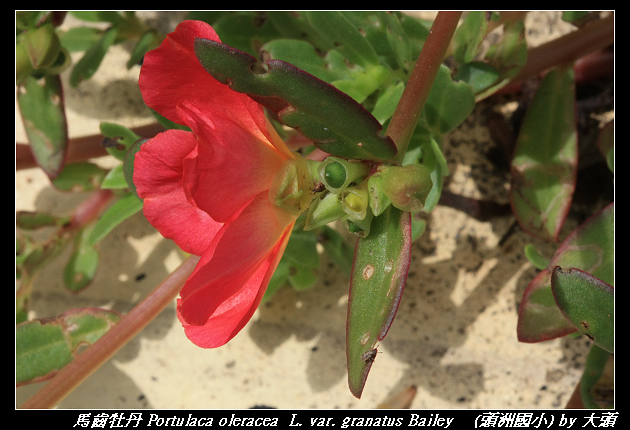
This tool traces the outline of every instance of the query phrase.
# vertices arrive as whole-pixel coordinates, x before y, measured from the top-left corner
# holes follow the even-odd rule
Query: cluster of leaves
[[[188,17],[211,23],[225,44],[263,61],[282,60],[339,89],[369,113],[357,119],[369,117],[369,127],[386,130],[428,35],[431,23],[396,12],[191,12]],[[95,245],[121,221],[142,208],[129,176],[130,164],[123,161],[134,155],[141,137],[113,124],[102,124],[101,131],[110,139],[107,150],[124,162],[108,172],[86,164],[62,167],[66,138],[59,70],[71,49],[86,50],[83,59],[75,65],[70,79],[73,85],[92,76],[110,45],[133,36],[138,42],[128,65],[134,64],[162,39],[160,35],[139,22],[133,13],[72,13],[82,19],[109,22],[107,30],[75,29],[57,37],[51,14],[33,14],[18,20],[17,44],[24,47],[30,66],[28,73],[18,73],[18,99],[34,154],[55,185],[74,189],[79,178],[86,187],[115,190],[118,198],[96,224],[73,230],[75,251],[69,265],[82,268],[83,277],[76,277],[77,269],[68,269],[70,279],[81,279],[81,288],[94,273]],[[376,342],[384,337],[395,313],[404,282],[404,264],[394,270],[392,265],[424,231],[424,221],[413,215],[408,223],[401,214],[390,211],[373,227],[378,234],[360,242],[355,255],[339,233],[326,226],[303,232],[299,222],[268,289],[266,299],[286,283],[299,290],[315,285],[319,266],[317,244],[321,244],[352,280],[351,299],[359,308],[349,310],[353,340],[348,342],[350,383],[353,393],[359,397],[374,357]],[[422,210],[430,213],[438,203],[448,170],[441,147],[445,135],[464,121],[477,102],[509,84],[526,63],[528,56],[523,13],[469,12],[455,33],[451,46],[452,67],[440,66],[406,152],[399,155],[401,165],[420,164],[429,170],[433,185]],[[614,253],[613,208],[612,204],[567,238],[551,261],[536,259],[530,247],[526,252],[542,271],[525,293],[519,317],[519,340],[542,341],[578,330],[593,339],[598,348],[613,353],[613,267]],[[534,236],[555,242],[569,209],[577,175],[577,150],[574,77],[572,68],[562,64],[546,75],[525,117],[513,158],[511,197],[514,213],[523,229]],[[18,271],[31,277],[59,246],[60,235],[40,246],[18,240]],[[336,146],[321,144],[313,137],[316,146],[339,157],[383,161],[391,158],[385,143],[377,138],[372,148],[342,143]],[[347,119],[343,103],[325,114],[324,124],[335,126],[341,142],[357,124],[335,124],[335,115]],[[279,84],[265,95],[243,88],[264,104],[271,96],[297,103]],[[598,145],[613,170],[613,138],[607,127]],[[394,297],[379,297],[367,281],[374,281],[373,273],[380,273],[379,287],[397,285]],[[488,31],[503,24],[502,39],[487,50],[481,48]],[[23,322],[30,288],[17,297],[18,316]],[[322,105],[306,103],[298,108],[307,115],[319,114]],[[608,355],[593,352],[595,372],[602,369]],[[28,219],[45,219],[39,214],[19,214],[20,228]],[[70,218],[47,220],[36,225],[65,225]],[[269,107],[285,125],[292,119]],[[374,320],[374,309],[387,309],[382,319]],[[54,371],[46,368],[30,378],[40,378]],[[375,252],[381,257],[376,263],[372,256]],[[23,344],[37,345],[36,339]]]

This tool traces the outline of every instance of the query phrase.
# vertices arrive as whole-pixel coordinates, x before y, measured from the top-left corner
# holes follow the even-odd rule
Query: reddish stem
[[[416,62],[412,73],[390,122],[387,133],[395,143],[398,149],[397,162],[401,162],[403,158],[434,80],[446,53],[453,35],[460,19],[462,12],[448,12],[440,11],[437,15],[426,41]]]
[[[187,279],[193,271],[200,257],[192,256],[186,260],[129,313],[93,344],[58,373],[38,392],[19,408],[34,409],[51,408],[55,406],[137,334],[165,308],[169,305],[178,294]]]
[[[102,144],[104,136],[99,134],[70,139],[69,138],[66,159],[66,163],[78,162],[89,159],[108,155]],[[23,143],[16,143],[16,170],[20,170],[30,168],[37,167],[37,164],[31,152],[30,145]],[[157,123],[146,125],[130,129],[138,135],[147,138],[152,137],[165,129]]]

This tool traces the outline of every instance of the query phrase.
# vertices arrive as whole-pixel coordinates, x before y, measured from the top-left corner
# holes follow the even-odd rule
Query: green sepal
[[[347,357],[349,387],[355,397],[360,398],[378,346],[378,342],[385,337],[394,319],[406,281],[410,262],[411,244],[411,213],[401,211],[391,206],[382,215],[373,219],[370,236],[358,240],[356,247],[349,294],[346,349]]]
[[[263,63],[248,54],[215,41],[204,39],[196,39],[194,46],[195,52],[202,65],[214,78],[238,92],[244,93],[277,114],[282,123],[297,130],[312,141],[319,148],[325,152],[345,158],[372,160],[384,160],[393,158],[396,154],[396,148],[390,137],[381,134],[382,126],[365,108],[350,97],[332,86],[288,63],[278,60],[268,60]]]

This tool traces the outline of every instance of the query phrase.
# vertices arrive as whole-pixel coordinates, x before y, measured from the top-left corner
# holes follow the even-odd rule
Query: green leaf
[[[379,17],[384,24],[388,43],[395,56],[397,62],[401,69],[408,71],[413,68],[413,60],[410,43],[406,33],[402,26],[397,14],[392,12],[380,12]]]
[[[598,148],[606,160],[608,166],[610,170],[614,173],[614,120],[611,120],[601,129],[597,139],[597,144]]]
[[[578,331],[586,336],[602,349],[614,354],[614,291],[610,285],[587,273],[578,269],[570,268],[565,270],[556,265],[552,273],[551,286],[555,301],[564,315]]]
[[[113,123],[101,122],[99,127],[102,134],[108,138],[105,145],[107,152],[120,160],[124,160],[128,150],[140,137],[131,130],[118,124]]]
[[[277,29],[270,23],[258,12],[248,11],[242,12],[230,13],[223,16],[213,23],[213,27],[217,34],[221,35],[221,41],[225,44],[233,47],[254,56],[259,56],[258,47],[268,41],[280,38],[281,36]]]
[[[369,42],[349,20],[340,11],[307,11],[303,13],[311,26],[317,31],[322,38],[326,39],[329,44],[336,47],[351,63],[359,65],[367,69],[370,66],[375,66],[379,64],[378,56]]]
[[[99,219],[91,233],[87,242],[87,246],[92,246],[97,243],[119,224],[126,219],[142,209],[142,201],[134,193],[128,193],[113,204]]]
[[[379,96],[372,111],[372,115],[383,125],[393,114],[405,88],[405,83],[399,82],[383,90]]]
[[[135,157],[136,153],[140,150],[142,144],[146,143],[150,139],[141,139],[136,141],[127,152],[123,165],[123,171],[125,179],[130,190],[138,199],[137,191],[135,185],[133,181],[134,165]]]
[[[209,40],[197,39],[195,43],[195,52],[205,69],[218,81],[227,84],[235,91],[248,94],[252,98],[278,114],[280,120],[286,125],[296,129],[302,134],[314,141],[315,145],[327,153],[345,158],[379,160],[392,158],[397,152],[392,139],[381,134],[382,126],[368,111],[350,97],[324,82],[290,64],[277,60],[269,60],[262,64],[249,55],[223,44]]]
[[[454,75],[454,79],[468,83],[472,87],[475,94],[487,89],[497,81],[499,77],[499,71],[487,63],[481,62],[472,62],[464,64],[458,66],[456,74]]]
[[[485,17],[486,11],[471,11],[466,16],[463,22],[458,28],[453,38],[453,57],[460,63],[468,63],[472,61],[479,51],[479,49],[485,35],[487,23]]]
[[[550,241],[557,241],[559,232],[570,206],[575,186],[577,163],[577,127],[575,115],[574,75],[572,67],[560,67],[552,70],[544,78],[527,112],[521,127],[512,162],[511,199],[515,215],[523,230],[535,237]]]
[[[66,313],[56,318],[38,320],[21,323],[16,326],[16,385],[20,385],[47,380],[73,360],[76,356],[81,345],[92,344],[99,338],[114,324],[119,320],[120,316],[115,312],[102,309],[78,309]]]
[[[154,30],[149,30],[143,34],[135,45],[132,51],[129,59],[126,65],[128,70],[132,68],[132,67],[141,63],[143,59],[145,54],[151,50],[157,48],[162,40],[163,40],[163,36],[161,36]]]
[[[537,269],[542,270],[546,269],[549,264],[549,260],[541,255],[535,247],[531,244],[526,244],[524,251],[526,257]]]
[[[103,30],[91,27],[74,27],[66,31],[60,32],[59,36],[62,46],[70,52],[80,52],[88,50],[93,45],[99,41],[103,33]]]
[[[462,122],[472,113],[475,105],[475,100],[473,90],[471,86],[464,82],[454,82],[451,76],[450,69],[444,65],[441,65],[421,114],[419,125],[438,135],[443,135],[452,130]]]
[[[358,240],[356,248],[349,295],[347,333],[347,358],[349,387],[354,396],[360,398],[379,343],[385,337],[396,313],[406,280],[410,262],[411,242],[411,223],[410,214],[390,206],[381,216],[374,218],[369,236]]]
[[[39,80],[29,76],[19,88],[17,99],[24,126],[34,158],[38,164],[51,179],[55,178],[63,168],[67,149],[68,134],[63,97],[62,85],[59,76],[46,76]]]
[[[584,372],[580,381],[580,394],[584,407],[588,409],[598,409],[604,407],[615,407],[611,404],[615,397],[609,394],[609,390],[614,388],[614,376],[608,387],[604,387],[604,395],[598,393],[598,386],[601,382],[606,372],[608,363],[614,363],[611,359],[611,354],[598,346],[592,345],[586,360]],[[614,369],[607,373],[614,373]],[[612,400],[606,397],[613,397]]]
[[[106,175],[101,185],[101,189],[121,189],[129,187],[125,178],[123,168],[123,164],[120,164],[109,171]]]
[[[73,68],[70,77],[70,82],[71,86],[76,87],[80,82],[93,76],[99,67],[110,46],[112,46],[116,40],[118,32],[117,27],[112,27],[107,30],[99,40],[86,51],[84,55]]]
[[[547,268],[537,275],[526,288],[519,309],[517,332],[519,341],[530,343],[548,340],[576,332],[575,328],[564,316],[558,307],[554,299],[551,287],[551,276],[553,269],[557,266],[569,268],[576,268],[589,273],[610,285],[614,285],[614,204],[610,204],[575,230],[563,243],[553,256]]]
[[[122,17],[118,12],[114,11],[71,11],[70,14],[75,17],[81,20],[91,22],[108,22],[113,24],[117,24],[121,21]]]
[[[73,292],[77,292],[88,286],[94,278],[98,267],[99,259],[99,252],[92,246],[87,244],[87,239],[92,229],[88,228],[82,230],[75,238],[73,252],[69,260],[64,269],[63,277],[66,287]]]
[[[98,189],[107,172],[108,171],[90,162],[80,162],[66,165],[60,174],[52,182],[55,187],[61,190],[68,191],[89,191]]]

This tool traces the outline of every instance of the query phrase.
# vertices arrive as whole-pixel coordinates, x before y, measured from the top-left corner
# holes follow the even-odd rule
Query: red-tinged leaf
[[[578,269],[570,268],[565,270],[559,267],[555,267],[552,273],[551,282],[552,290],[555,301],[564,315],[578,331],[586,336],[602,349],[614,354],[614,290],[610,285],[587,273]]]
[[[514,213],[523,230],[536,237],[549,241],[557,241],[559,232],[563,224],[570,205],[575,187],[577,163],[577,137],[575,112],[574,76],[572,67],[563,66],[552,70],[544,78],[528,110],[519,135],[511,168],[512,176],[510,197]]]
[[[575,327],[565,318],[555,302],[551,288],[551,273],[556,266],[579,269],[589,273],[610,285],[614,285],[614,204],[610,204],[580,226],[564,241],[551,260],[548,267],[541,272],[527,287],[520,304],[517,331],[519,341],[529,343],[539,342],[552,339],[572,333],[576,331]]]
[[[68,137],[62,86],[59,76],[47,76],[39,80],[32,77],[27,78],[19,88],[17,98],[25,129],[33,155],[37,163],[51,179],[56,178],[63,168],[65,161]]]
[[[18,386],[50,379],[60,370],[77,356],[79,346],[92,344],[120,319],[120,315],[110,310],[86,308],[69,311],[55,318],[43,319],[25,322],[16,326],[16,382]]]
[[[391,206],[381,215],[373,219],[370,234],[365,238],[360,238],[357,242],[350,286],[347,328],[347,358],[349,387],[353,395],[360,399],[369,372],[376,355],[378,344],[386,335],[396,314],[406,281],[410,262],[411,244],[411,220],[410,213],[401,211]]]
[[[384,160],[393,158],[396,154],[396,147],[390,137],[381,134],[382,126],[366,109],[349,96],[323,81],[286,62],[275,60],[260,62],[250,55],[218,42],[206,39],[195,39],[195,53],[206,71],[220,82],[228,85],[235,91],[246,94],[275,113],[284,124],[297,130],[312,141],[322,150],[330,154],[350,159]]]

